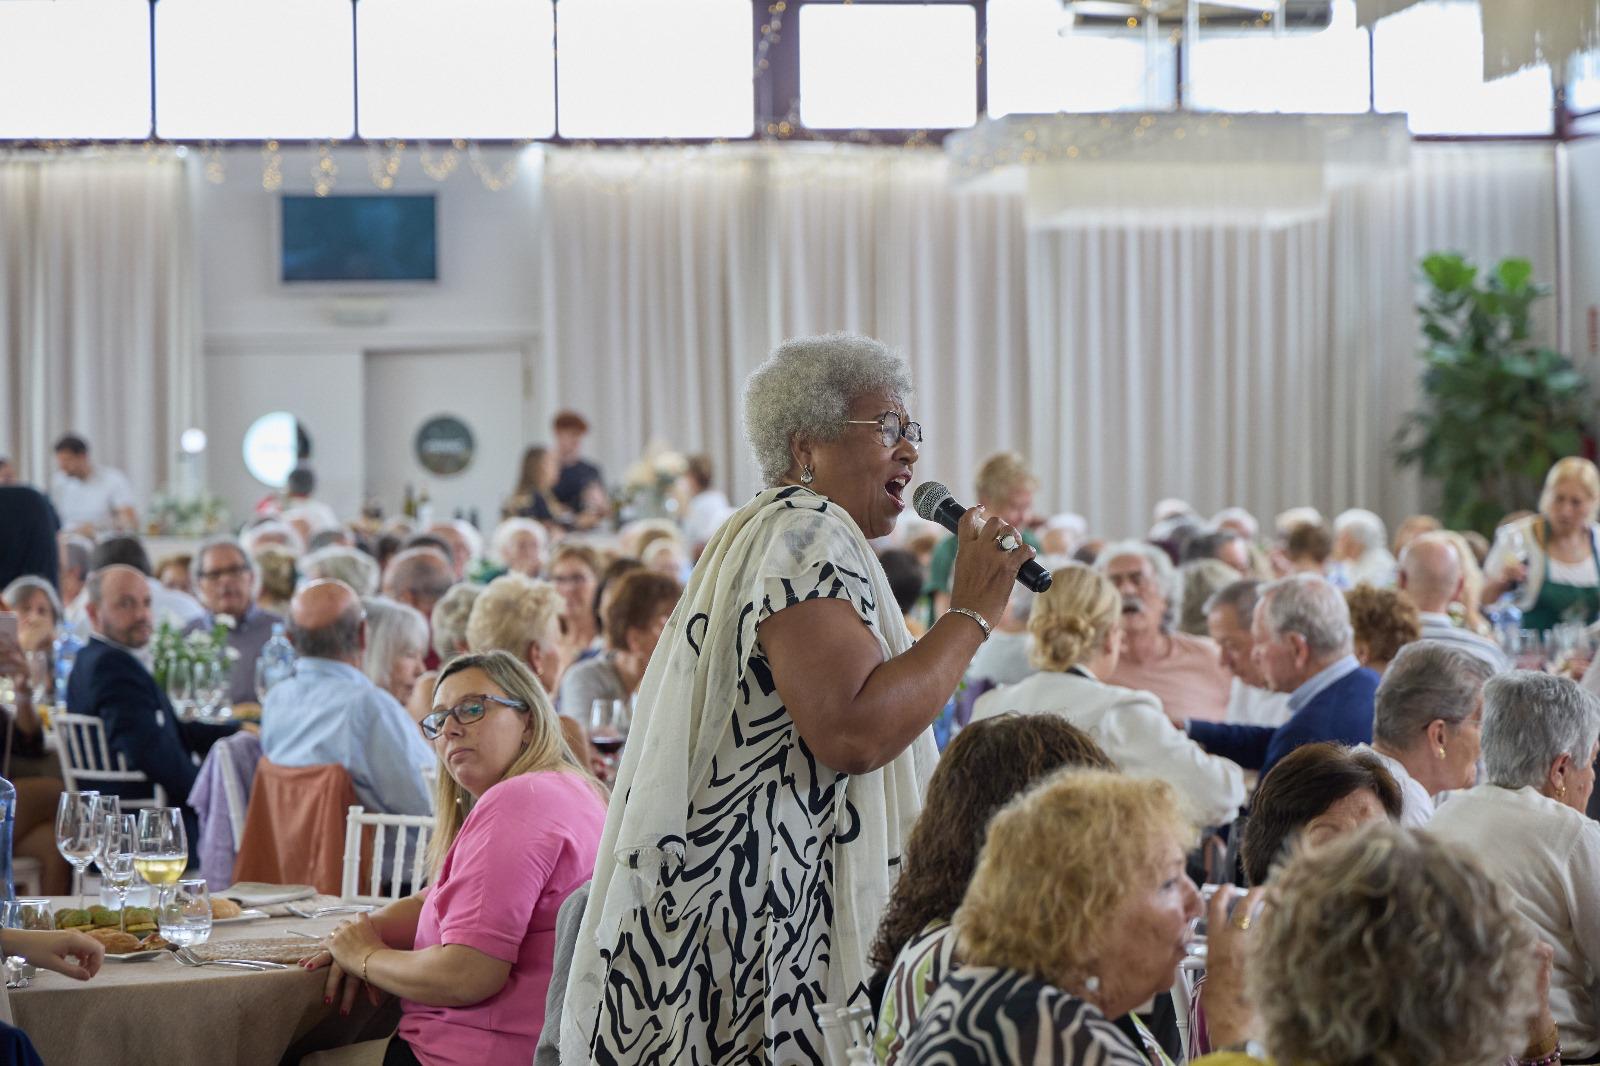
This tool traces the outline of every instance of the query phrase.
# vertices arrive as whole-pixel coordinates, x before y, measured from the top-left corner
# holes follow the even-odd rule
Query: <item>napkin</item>
[[[220,893],[223,897],[235,900],[245,907],[265,907],[312,898],[317,895],[316,889],[309,885],[276,885],[252,882],[234,884]]]

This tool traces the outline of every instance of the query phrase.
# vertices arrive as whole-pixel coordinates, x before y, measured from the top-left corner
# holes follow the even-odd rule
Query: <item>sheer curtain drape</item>
[[[96,459],[124,470],[144,497],[167,482],[177,454],[179,434],[194,423],[200,390],[199,319],[187,178],[180,160],[138,157],[0,161],[0,422],[6,427],[0,445],[17,458],[25,478],[44,485],[54,465],[49,447],[57,435],[72,430],[88,437]]]
[[[1486,261],[1517,253],[1533,260],[1538,277],[1554,281],[1556,260],[1556,148],[1524,145],[1420,146],[1407,172],[1332,192],[1326,209],[1283,222],[1200,217],[1143,224],[1126,218],[1030,228],[1020,193],[953,187],[940,155],[896,150],[799,147],[741,152],[552,152],[546,168],[547,394],[597,415],[607,430],[594,438],[613,469],[653,439],[713,453],[741,498],[757,481],[739,434],[739,390],[745,374],[782,337],[846,328],[873,334],[907,353],[919,390],[913,409],[928,429],[919,476],[944,480],[962,497],[982,456],[1004,447],[1026,452],[1042,478],[1040,506],[1081,511],[1107,533],[1142,533],[1154,499],[1179,494],[1206,510],[1239,502],[1267,515],[1291,505],[1369,506],[1396,520],[1422,503],[1417,479],[1394,472],[1390,440],[1415,397],[1417,260],[1428,251],[1456,248]]]

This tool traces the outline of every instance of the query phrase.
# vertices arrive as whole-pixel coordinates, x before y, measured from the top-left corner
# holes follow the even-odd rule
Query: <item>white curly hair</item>
[[[843,430],[852,403],[860,396],[877,391],[889,392],[905,402],[913,393],[909,371],[904,361],[879,340],[844,332],[786,340],[747,378],[744,395],[744,431],[766,484],[779,484],[792,465],[790,445],[797,434],[821,441],[835,440]]]

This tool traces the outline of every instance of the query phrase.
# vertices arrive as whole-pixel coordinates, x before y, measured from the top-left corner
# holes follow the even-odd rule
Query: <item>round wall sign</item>
[[[419,428],[415,440],[416,459],[425,469],[436,475],[447,476],[459,473],[470,465],[475,447],[471,429],[461,420],[453,416],[438,416],[428,420]]]

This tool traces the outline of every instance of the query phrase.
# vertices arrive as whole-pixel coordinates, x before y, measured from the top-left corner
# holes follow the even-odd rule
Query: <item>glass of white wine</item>
[[[79,910],[84,908],[84,874],[98,847],[100,829],[100,794],[96,791],[63,791],[59,797],[56,824],[56,843],[59,853],[73,868]]]
[[[188,861],[188,846],[181,810],[175,807],[155,808],[141,809],[137,818],[137,836],[134,866],[139,875],[147,882],[156,887],[158,908],[166,904],[168,888],[181,878]]]

